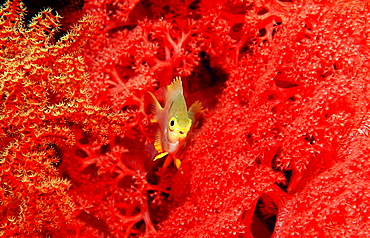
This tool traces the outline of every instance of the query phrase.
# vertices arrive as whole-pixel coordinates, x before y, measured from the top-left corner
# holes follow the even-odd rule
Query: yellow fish
[[[154,116],[151,121],[159,124],[159,128],[154,143],[155,148],[159,154],[154,159],[154,161],[163,157],[169,154],[163,166],[164,168],[168,166],[173,158],[176,167],[179,169],[182,161],[176,158],[176,154],[182,146],[195,119],[196,114],[203,111],[202,104],[198,101],[191,106],[188,112],[183,92],[182,82],[180,77],[176,77],[170,85],[168,85],[165,97],[165,105],[163,109],[154,95],[151,92],[147,92],[151,95],[152,101],[151,105],[153,110]]]

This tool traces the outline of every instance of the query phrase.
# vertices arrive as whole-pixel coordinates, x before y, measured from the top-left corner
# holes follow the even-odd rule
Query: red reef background
[[[368,1],[300,0],[126,0],[24,1],[10,0],[3,3],[0,16],[0,237],[252,237],[370,237],[370,50],[370,6]],[[156,153],[153,144],[156,125],[150,123],[147,113],[146,91],[151,91],[163,102],[164,88],[177,76],[182,77],[185,97],[189,106],[198,99],[206,109],[196,123],[181,154],[182,165],[179,171],[173,165],[162,170],[163,160],[152,161]]]

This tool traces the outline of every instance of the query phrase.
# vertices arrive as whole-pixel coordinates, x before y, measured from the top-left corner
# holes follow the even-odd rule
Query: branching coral
[[[333,235],[337,237],[368,234],[369,230],[359,220],[367,222],[367,210],[363,213],[368,195],[362,192],[367,182],[361,179],[355,180],[356,174],[368,174],[368,157],[365,144],[368,139],[366,116],[368,112],[369,56],[366,38],[369,26],[365,19],[369,13],[368,5],[352,2],[337,4],[317,5],[311,1],[303,4],[290,4],[291,10],[288,16],[286,10],[272,11],[279,23],[270,30],[260,31],[267,26],[259,24],[271,16],[272,7],[263,4],[265,10],[254,16],[239,17],[243,24],[256,26],[245,32],[252,43],[246,52],[236,57],[232,52],[245,36],[235,37],[236,43],[228,40],[231,50],[222,61],[229,74],[224,91],[215,110],[194,140],[183,163],[185,178],[176,181],[174,190],[179,192],[186,187],[187,200],[177,197],[181,204],[161,226],[161,235],[169,237],[212,237],[238,234],[243,237],[272,236],[282,237],[291,236],[318,236]],[[271,213],[278,217],[278,228],[274,232],[274,224],[261,225],[265,220],[260,221],[256,214],[268,206],[275,207]],[[267,197],[272,201],[260,208],[256,204]],[[227,12],[217,17],[228,16],[227,2],[219,5]],[[243,14],[259,9],[257,5],[248,7]],[[220,36],[227,40],[226,30],[222,29]],[[225,22],[233,26],[233,21],[228,17]],[[209,49],[209,55],[217,54]],[[351,221],[360,225],[350,225]],[[359,218],[352,214],[361,214]]]
[[[95,29],[99,33],[96,39],[91,39],[84,50],[84,55],[88,60],[89,70],[94,79],[90,84],[92,90],[98,103],[102,105],[108,104],[119,110],[125,107],[139,107],[143,111],[142,105],[144,98],[143,92],[152,91],[159,86],[167,86],[176,75],[184,76],[190,74],[192,68],[198,61],[198,51],[194,36],[194,21],[184,18],[174,18],[174,22],[147,19],[142,15],[145,10],[141,2],[133,1],[126,1],[122,3],[114,1],[110,3],[101,2],[88,4],[85,9],[99,24]]]
[[[107,108],[99,108],[90,104],[90,100],[86,88],[88,78],[82,57],[76,54],[88,35],[92,24],[89,18],[84,18],[67,34],[55,42],[53,36],[58,29],[60,17],[52,14],[50,9],[45,10],[34,17],[27,26],[23,20],[25,9],[23,4],[18,1],[9,1],[0,9],[0,38],[1,50],[0,54],[1,106],[0,122],[1,134],[1,163],[0,167],[1,193],[1,214],[0,218],[2,235],[9,236],[46,235],[68,223],[75,208],[75,204],[65,192],[71,186],[67,180],[60,177],[56,166],[60,162],[57,151],[74,144],[75,140],[74,132],[71,125],[78,125],[96,135],[103,135],[98,139],[103,140],[106,133],[117,133],[124,129],[124,117],[113,113]]]
[[[109,141],[103,145],[92,140],[91,135],[85,133],[80,130],[76,130],[76,135],[77,143],[72,147],[61,152],[62,158],[69,158],[61,164],[60,169],[62,173],[68,176],[74,186],[69,192],[76,202],[76,218],[83,223],[74,222],[76,235],[85,236],[95,231],[97,236],[100,234],[128,237],[133,234],[138,234],[143,233],[147,236],[155,234],[155,229],[150,218],[148,204],[148,198],[147,194],[149,190],[160,190],[160,188],[149,184],[145,176],[145,164],[150,161],[149,155],[144,152],[145,148],[144,144],[137,140],[111,136]]]

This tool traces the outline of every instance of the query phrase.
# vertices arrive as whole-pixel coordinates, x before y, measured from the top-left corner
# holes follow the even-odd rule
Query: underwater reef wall
[[[296,237],[370,237],[370,157],[370,50],[370,7],[368,1],[353,1],[205,0],[62,1],[47,6],[48,2],[8,0],[1,6],[0,17],[0,236],[7,237]],[[173,165],[163,169],[163,159],[153,161],[156,151],[153,145],[157,127],[151,123],[147,108],[147,91],[151,92],[163,103],[164,88],[177,76],[181,77],[188,106],[199,100],[206,110],[193,126],[180,156],[182,163],[179,170]]]

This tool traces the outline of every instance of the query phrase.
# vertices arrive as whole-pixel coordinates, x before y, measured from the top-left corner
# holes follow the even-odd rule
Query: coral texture
[[[125,128],[123,115],[115,114],[106,108],[100,108],[91,104],[86,86],[89,77],[85,69],[84,61],[78,50],[90,34],[91,21],[85,17],[67,34],[55,42],[53,36],[58,29],[60,16],[52,14],[49,8],[36,15],[26,26],[23,19],[25,10],[24,5],[17,0],[3,5],[0,12],[0,39],[1,50],[0,54],[1,106],[1,122],[0,197],[0,221],[1,225],[0,233],[6,237],[45,236],[69,223],[76,208],[75,203],[66,191],[71,187],[71,182],[59,175],[58,168],[61,159],[58,151],[75,144],[75,136],[74,127],[81,127],[86,131],[96,135],[96,140],[105,141],[107,133],[122,133]]]
[[[6,237],[316,237],[370,237],[369,147],[370,139],[369,93],[370,87],[370,7],[367,1],[290,1],[268,0],[241,1],[225,0],[187,0],[155,1],[149,0],[71,1],[59,8],[63,18],[47,7],[28,21],[23,3],[13,0],[3,5],[0,14],[0,78],[1,82],[0,131],[0,234]],[[163,160],[152,161],[156,153],[153,143],[156,126],[150,123],[147,107],[147,90],[163,102],[164,89],[177,75],[182,77],[185,97],[188,105],[199,99],[207,110],[196,122],[181,153],[182,164],[179,170],[172,166],[162,170]]]

